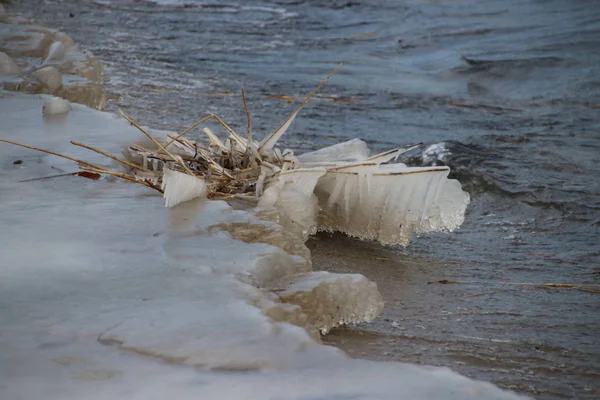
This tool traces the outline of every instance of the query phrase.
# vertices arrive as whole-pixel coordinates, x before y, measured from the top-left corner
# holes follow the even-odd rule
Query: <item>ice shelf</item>
[[[5,399],[234,399],[514,399],[521,398],[487,383],[470,380],[448,369],[350,359],[340,350],[320,344],[316,330],[327,330],[332,325],[324,319],[343,322],[373,318],[382,302],[378,291],[363,276],[311,273],[309,253],[292,236],[275,234],[281,228],[219,201],[193,200],[169,210],[159,195],[145,187],[106,177],[96,181],[74,176],[24,181],[78,170],[74,162],[0,142],[0,366],[0,398]],[[0,92],[0,137],[64,153],[104,166],[108,159],[68,143],[77,140],[116,154],[140,135],[122,119],[75,105],[67,115],[57,119],[42,118],[43,97]],[[343,303],[343,311],[330,311]]]

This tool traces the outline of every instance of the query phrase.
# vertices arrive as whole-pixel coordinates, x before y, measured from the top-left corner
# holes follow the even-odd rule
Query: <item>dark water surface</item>
[[[449,366],[462,373],[541,398],[600,399],[600,21],[600,7],[596,1],[563,0],[349,1],[304,0],[239,2],[19,0],[10,8],[63,30],[94,53],[106,65],[111,111],[119,107],[143,124],[179,131],[208,113],[217,113],[243,134],[246,124],[239,91],[243,86],[248,93],[255,133],[270,133],[295,107],[277,96],[303,96],[341,61],[344,67],[300,115],[284,140],[286,146],[305,151],[358,136],[368,141],[372,148],[381,149],[417,141],[426,142],[424,149],[408,156],[413,164],[447,164],[473,197],[463,228],[450,235],[424,235],[406,249],[388,248],[335,235],[319,235],[309,242],[316,267],[333,271],[359,272],[377,282],[386,300],[386,310],[374,323],[333,331],[324,341],[347,350],[352,356]],[[583,283],[581,287],[552,287],[519,283]],[[428,281],[459,281],[445,284]]]

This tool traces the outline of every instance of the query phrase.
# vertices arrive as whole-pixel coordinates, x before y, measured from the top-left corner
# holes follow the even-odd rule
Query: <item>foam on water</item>
[[[26,182],[22,180],[57,174],[56,169],[73,172],[77,167],[69,161],[2,143],[0,147],[0,249],[2,256],[0,267],[0,369],[2,398],[90,399],[235,398],[341,398],[514,399],[518,397],[486,383],[472,381],[445,369],[420,367],[404,364],[384,364],[348,359],[340,350],[321,345],[316,330],[326,331],[333,325],[372,319],[383,305],[376,287],[361,275],[343,275],[311,272],[310,261],[301,241],[280,233],[281,226],[263,222],[248,212],[234,210],[224,202],[192,201],[171,210],[165,208],[161,198],[142,187],[108,179],[93,181],[73,176]],[[33,144],[105,166],[108,160],[70,145],[69,140],[78,140],[116,154],[139,134],[124,121],[77,105],[61,120],[43,120],[41,110],[45,97],[4,94],[0,98],[0,137]]]

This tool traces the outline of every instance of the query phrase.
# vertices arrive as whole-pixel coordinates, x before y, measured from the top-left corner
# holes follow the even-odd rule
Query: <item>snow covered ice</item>
[[[339,275],[311,271],[310,257],[299,236],[285,234],[281,225],[263,221],[248,212],[235,210],[224,202],[195,199],[172,209],[164,207],[163,199],[143,186],[107,178],[94,181],[75,176],[20,182],[77,170],[73,162],[0,142],[0,398],[5,399],[266,399],[364,398],[393,399],[518,399],[517,395],[461,376],[448,369],[350,359],[336,348],[321,345],[317,331],[331,328],[331,319],[340,323],[373,319],[383,302],[374,285],[359,275]],[[115,154],[140,135],[121,118],[76,105],[60,119],[43,119],[41,111],[47,97],[0,93],[0,137],[49,149],[105,166],[109,159],[70,144],[70,140],[81,141]],[[331,312],[340,304],[342,311]]]

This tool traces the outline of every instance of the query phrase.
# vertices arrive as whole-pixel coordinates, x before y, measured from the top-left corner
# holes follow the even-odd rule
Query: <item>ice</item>
[[[165,206],[168,207],[173,207],[181,203],[197,198],[206,197],[207,191],[205,181],[196,177],[166,168],[163,169],[162,188],[164,190]]]
[[[174,208],[165,208],[159,195],[147,188],[109,177],[94,181],[74,176],[26,182],[20,181],[77,170],[73,162],[34,151],[0,143],[0,347],[0,398],[5,399],[205,399],[313,399],[317,398],[392,399],[518,399],[516,395],[500,390],[491,384],[473,381],[447,369],[350,359],[338,349],[320,344],[314,326],[327,330],[320,313],[341,322],[371,318],[378,303],[374,286],[361,276],[314,273],[299,244],[288,235],[278,240],[275,223],[265,223],[246,211],[234,210],[222,201],[191,200]],[[76,105],[61,119],[45,120],[40,112],[47,97],[0,93],[0,137],[46,148],[109,167],[107,158],[71,145],[69,140],[77,140],[115,154],[139,135],[125,120]],[[344,311],[330,311],[334,304],[344,304]],[[237,236],[247,237],[246,243],[233,238]],[[296,248],[296,255],[283,251]]]
[[[319,219],[319,230],[340,231],[359,238],[376,240],[383,244],[393,244],[408,245],[414,233],[437,231],[452,231],[462,224],[469,197],[461,188],[457,181],[446,179],[449,172],[448,167],[406,167],[401,164],[389,164],[380,166],[359,166],[327,171],[326,175],[320,179],[315,191],[322,209]]]
[[[284,291],[279,294],[283,301],[299,305],[308,317],[308,323],[316,328],[323,334],[327,334],[332,327],[365,321],[370,322],[381,312],[384,302],[374,283],[369,281],[363,275],[333,274],[319,271],[297,279]]]
[[[365,142],[359,139],[351,139],[351,140],[300,155],[298,158],[304,165],[309,165],[313,163],[331,162],[332,160],[353,162],[354,161],[362,161],[368,158],[370,154],[370,151]]]
[[[306,240],[310,234],[316,233],[317,227],[317,217],[319,210],[317,199],[313,193],[318,181],[327,171],[323,168],[300,168],[292,170],[283,171],[273,178],[258,203],[259,207],[263,208],[274,207],[280,214],[280,218],[278,222],[284,226],[289,230],[297,234]]]
[[[449,167],[410,167],[394,161],[399,155],[418,146],[410,145],[371,156],[366,144],[359,139],[348,141],[297,156],[303,167],[325,168],[326,172],[319,180],[315,189],[315,193],[319,200],[320,211],[317,224],[319,230],[330,231],[339,231],[361,239],[376,240],[385,245],[407,245],[411,242],[413,234],[428,232],[451,232],[463,224],[465,211],[470,200],[468,194],[462,190],[459,181],[447,179]]]

